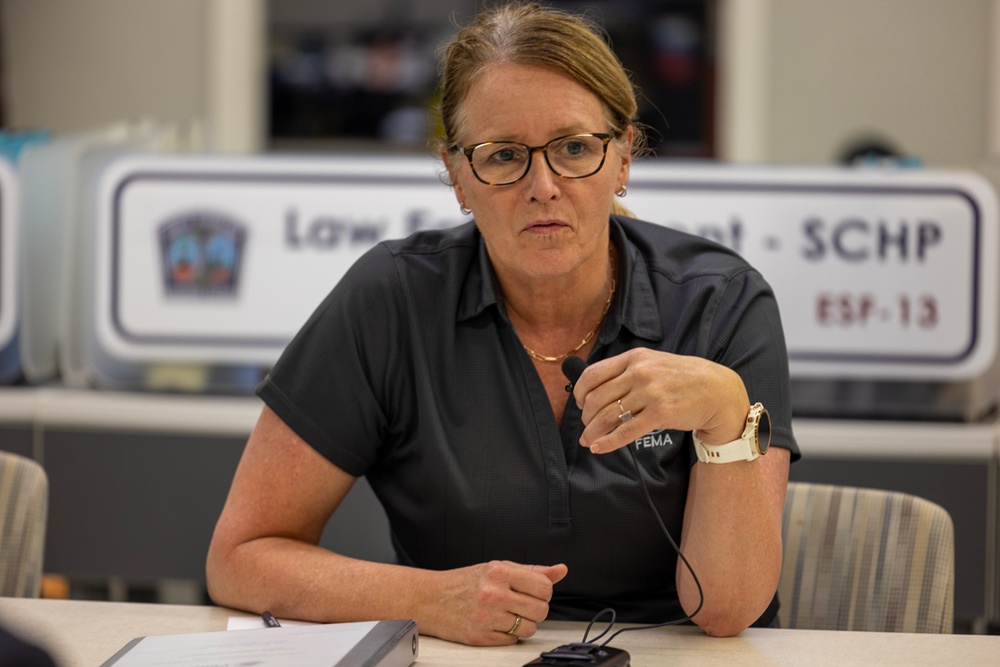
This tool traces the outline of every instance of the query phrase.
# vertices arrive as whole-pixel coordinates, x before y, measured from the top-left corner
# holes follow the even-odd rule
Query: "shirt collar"
[[[610,222],[610,236],[618,251],[618,276],[619,284],[606,321],[599,337],[599,343],[608,343],[618,337],[620,328],[624,327],[638,337],[651,340],[660,340],[664,336],[660,308],[651,282],[646,262],[636,245],[629,239],[628,230],[629,218],[612,216]]]
[[[478,241],[478,250],[476,258],[471,264],[463,286],[457,312],[457,322],[462,322],[477,316],[491,306],[495,305],[503,318],[507,320],[505,311],[500,305],[500,293],[498,283],[491,264],[482,235],[475,229],[475,235]]]

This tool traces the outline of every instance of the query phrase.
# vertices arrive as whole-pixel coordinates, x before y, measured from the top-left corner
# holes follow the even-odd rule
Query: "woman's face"
[[[492,263],[500,276],[525,280],[569,276],[589,260],[602,261],[608,251],[608,222],[615,192],[627,183],[630,161],[627,145],[611,139],[603,167],[593,176],[577,179],[561,178],[549,168],[542,152],[534,153],[528,174],[511,185],[491,186],[478,181],[464,155],[446,162],[458,200],[471,209],[486,244]],[[593,93],[561,73],[546,68],[502,63],[485,70],[474,83],[462,107],[463,133],[458,139],[462,146],[491,141],[511,141],[539,147],[558,137],[578,133],[608,133],[610,129],[603,106]]]

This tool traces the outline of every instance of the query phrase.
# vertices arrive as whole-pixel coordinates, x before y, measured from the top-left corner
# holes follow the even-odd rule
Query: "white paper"
[[[344,658],[350,650],[370,632],[377,622],[364,622],[258,629],[253,631],[196,633],[145,637],[127,653],[114,663],[115,667],[238,667],[249,665],[256,667],[284,667],[291,664],[300,667],[329,667]]]
[[[235,616],[229,617],[227,625],[227,630],[243,630],[268,628],[261,617],[243,616]],[[293,621],[282,619],[278,619],[282,627],[310,626],[317,624],[303,621]]]

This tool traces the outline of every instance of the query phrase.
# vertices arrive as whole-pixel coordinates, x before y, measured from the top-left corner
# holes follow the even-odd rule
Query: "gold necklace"
[[[600,317],[594,327],[590,330],[576,347],[566,353],[556,356],[546,356],[534,351],[522,343],[524,350],[535,360],[546,362],[558,362],[574,354],[584,347],[590,340],[600,327],[609,309],[616,287],[616,262],[614,252],[609,249],[609,253],[611,268],[611,285],[608,297],[604,306]]]

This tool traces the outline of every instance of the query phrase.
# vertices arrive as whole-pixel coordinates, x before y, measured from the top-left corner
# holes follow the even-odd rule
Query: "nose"
[[[542,202],[546,202],[555,198],[559,190],[556,182],[561,178],[551,169],[546,159],[544,147],[533,149],[531,162],[523,180],[527,196],[531,199]]]

